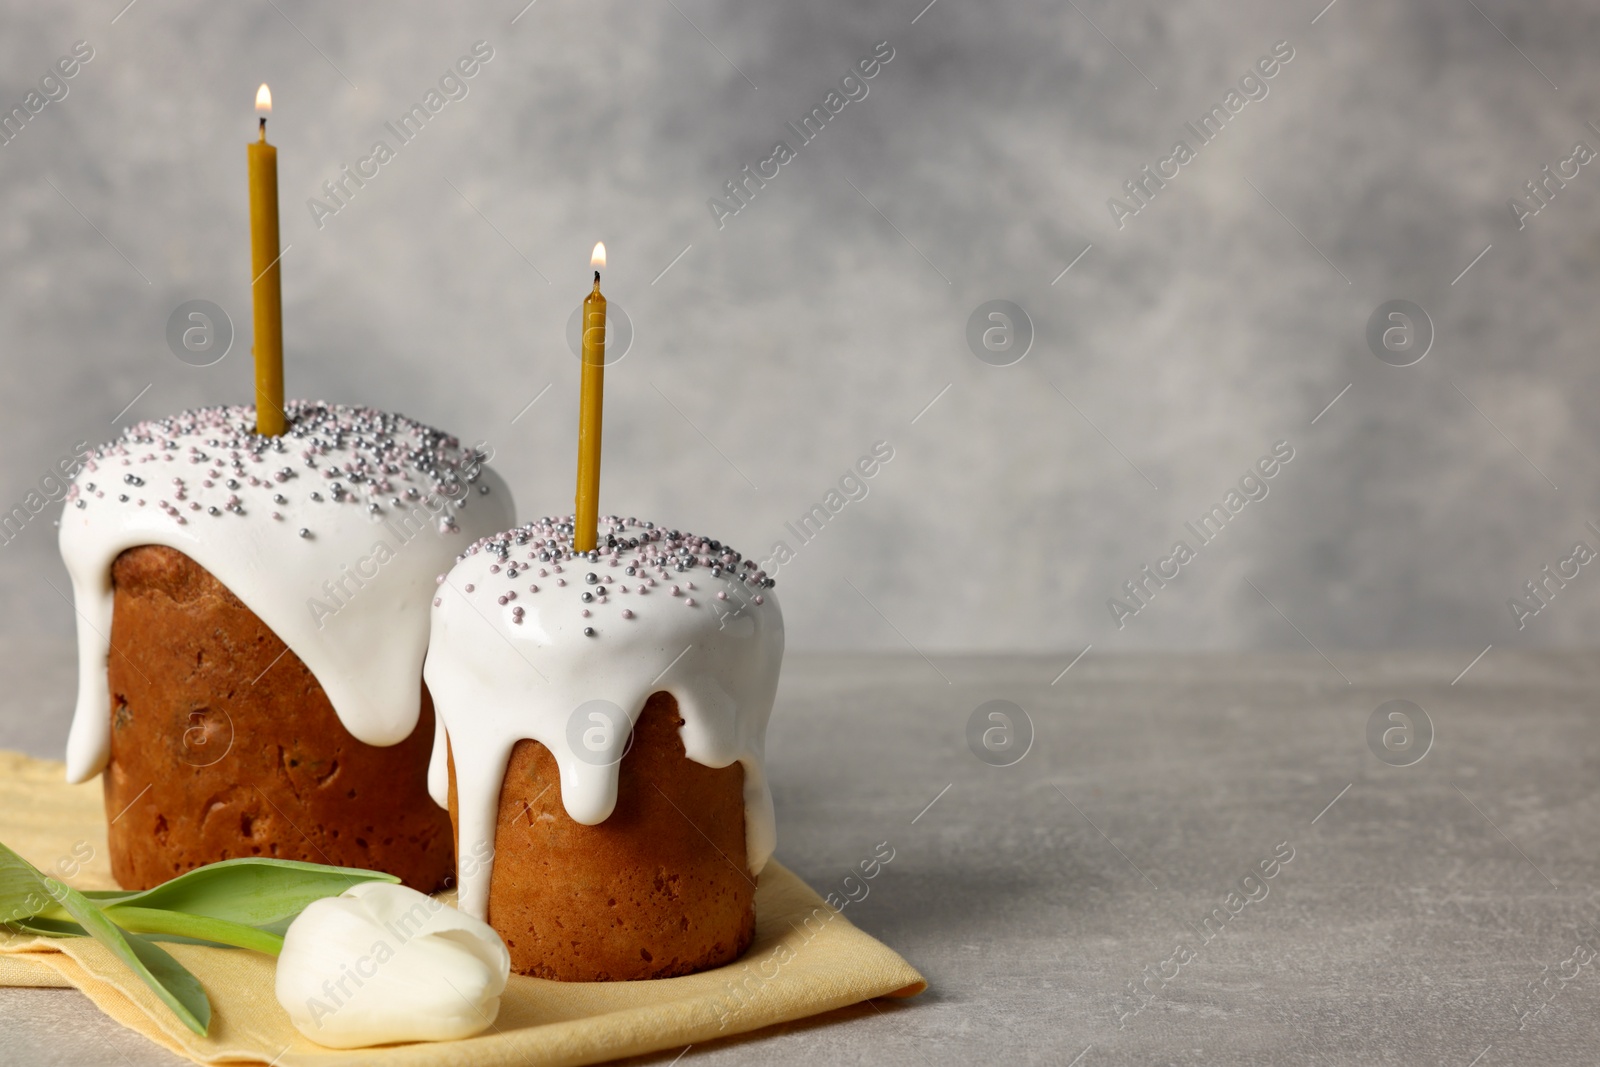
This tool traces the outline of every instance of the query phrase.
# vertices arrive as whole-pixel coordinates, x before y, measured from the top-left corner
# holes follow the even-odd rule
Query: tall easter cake
[[[753,939],[755,880],[775,847],[774,812],[763,769],[766,724],[772,708],[783,651],[783,622],[766,574],[727,545],[646,522],[610,517],[599,520],[597,552],[574,554],[571,519],[543,519],[476,542],[438,582],[425,676],[436,703],[441,740],[434,749],[429,786],[455,822],[462,910],[487,921],[502,935],[519,973],[571,981],[628,980],[681,975],[732,961]]]
[[[211,407],[138,424],[91,454],[68,493],[60,534],[60,548],[71,577],[78,624],[79,692],[67,750],[67,778],[80,783],[103,771],[113,874],[127,888],[146,888],[207,862],[256,855],[386,870],[423,891],[446,885],[452,871],[451,826],[425,793],[434,711],[422,678],[433,576],[474,540],[514,520],[509,492],[475,449],[407,417],[358,407],[291,400],[283,436],[259,436],[253,406]]]

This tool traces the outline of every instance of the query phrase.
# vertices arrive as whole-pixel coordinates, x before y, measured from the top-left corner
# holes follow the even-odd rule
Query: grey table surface
[[[888,841],[895,857],[845,913],[927,975],[927,993],[642,1059],[638,1063],[782,1063],[1297,1064],[1368,1063],[1473,1065],[1594,1062],[1600,1051],[1599,879],[1594,841],[1600,813],[1600,654],[1492,652],[1466,670],[1475,650],[1403,655],[1238,655],[1114,657],[1044,658],[790,657],[769,736],[769,766],[780,822],[779,857],[821,891],[839,890],[852,867]],[[0,990],[0,1026],[7,1064],[171,1064],[179,1061],[106,1019],[73,990]],[[65,733],[65,697],[23,686],[6,695],[0,744],[52,756]],[[1033,742],[1019,763],[1003,768],[980,760],[966,738],[975,708],[993,699],[1013,701],[1032,720]],[[1426,755],[1407,767],[1382,762],[1367,736],[1376,709],[1394,699],[1414,702],[1411,759],[1432,724]],[[1245,881],[1266,860],[1275,877]]]

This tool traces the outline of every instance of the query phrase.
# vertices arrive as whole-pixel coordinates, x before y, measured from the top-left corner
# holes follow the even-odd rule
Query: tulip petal
[[[330,1047],[345,1048],[410,1041],[461,1039],[492,1024],[509,974],[509,954],[497,934],[485,924],[414,890],[386,883],[367,883],[350,888],[343,896],[312,902],[288,928],[276,978],[276,995],[298,1030],[313,1041]]]

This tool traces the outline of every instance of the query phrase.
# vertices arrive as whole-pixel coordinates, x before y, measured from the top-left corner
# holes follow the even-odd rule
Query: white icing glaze
[[[783,620],[766,575],[717,542],[613,517],[600,520],[600,541],[612,545],[589,559],[571,556],[571,519],[544,519],[474,545],[439,583],[425,672],[440,730],[430,769],[430,791],[442,806],[447,800],[446,733],[455,767],[459,820],[459,907],[470,916],[486,917],[494,836],[502,781],[512,749],[521,739],[537,739],[556,757],[564,809],[578,823],[595,826],[609,817],[616,803],[620,763],[576,751],[591,720],[577,709],[595,700],[610,702],[634,724],[652,692],[665,691],[676,699],[684,724],[680,731],[689,759],[714,768],[743,763],[748,864],[758,873],[775,849],[775,819],[763,766],[766,725],[773,705],[783,648]]]
[[[67,748],[67,780],[82,783],[105,767],[109,746],[108,656],[113,602],[110,566],[122,550],[142,545],[163,545],[183,552],[221,581],[306,663],[352,736],[381,747],[402,741],[415,728],[420,712],[420,674],[426,650],[434,575],[472,541],[513,521],[513,504],[504,483],[458,440],[402,416],[357,407],[290,401],[287,434],[271,439],[255,435],[253,406],[208,408],[138,424],[90,456],[68,493],[59,542],[73,585],[78,630],[79,692]]]

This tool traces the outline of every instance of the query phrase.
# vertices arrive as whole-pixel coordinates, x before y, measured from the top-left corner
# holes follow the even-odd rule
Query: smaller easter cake
[[[783,651],[783,618],[764,571],[717,540],[615,516],[599,519],[596,552],[574,553],[572,518],[544,519],[480,540],[437,582],[424,676],[435,703],[439,731],[428,783],[455,826],[461,910],[489,922],[507,943],[514,971],[568,981],[615,981],[678,976],[731,962],[754,938],[756,878],[774,850],[774,812],[763,766],[766,726],[773,706]]]

